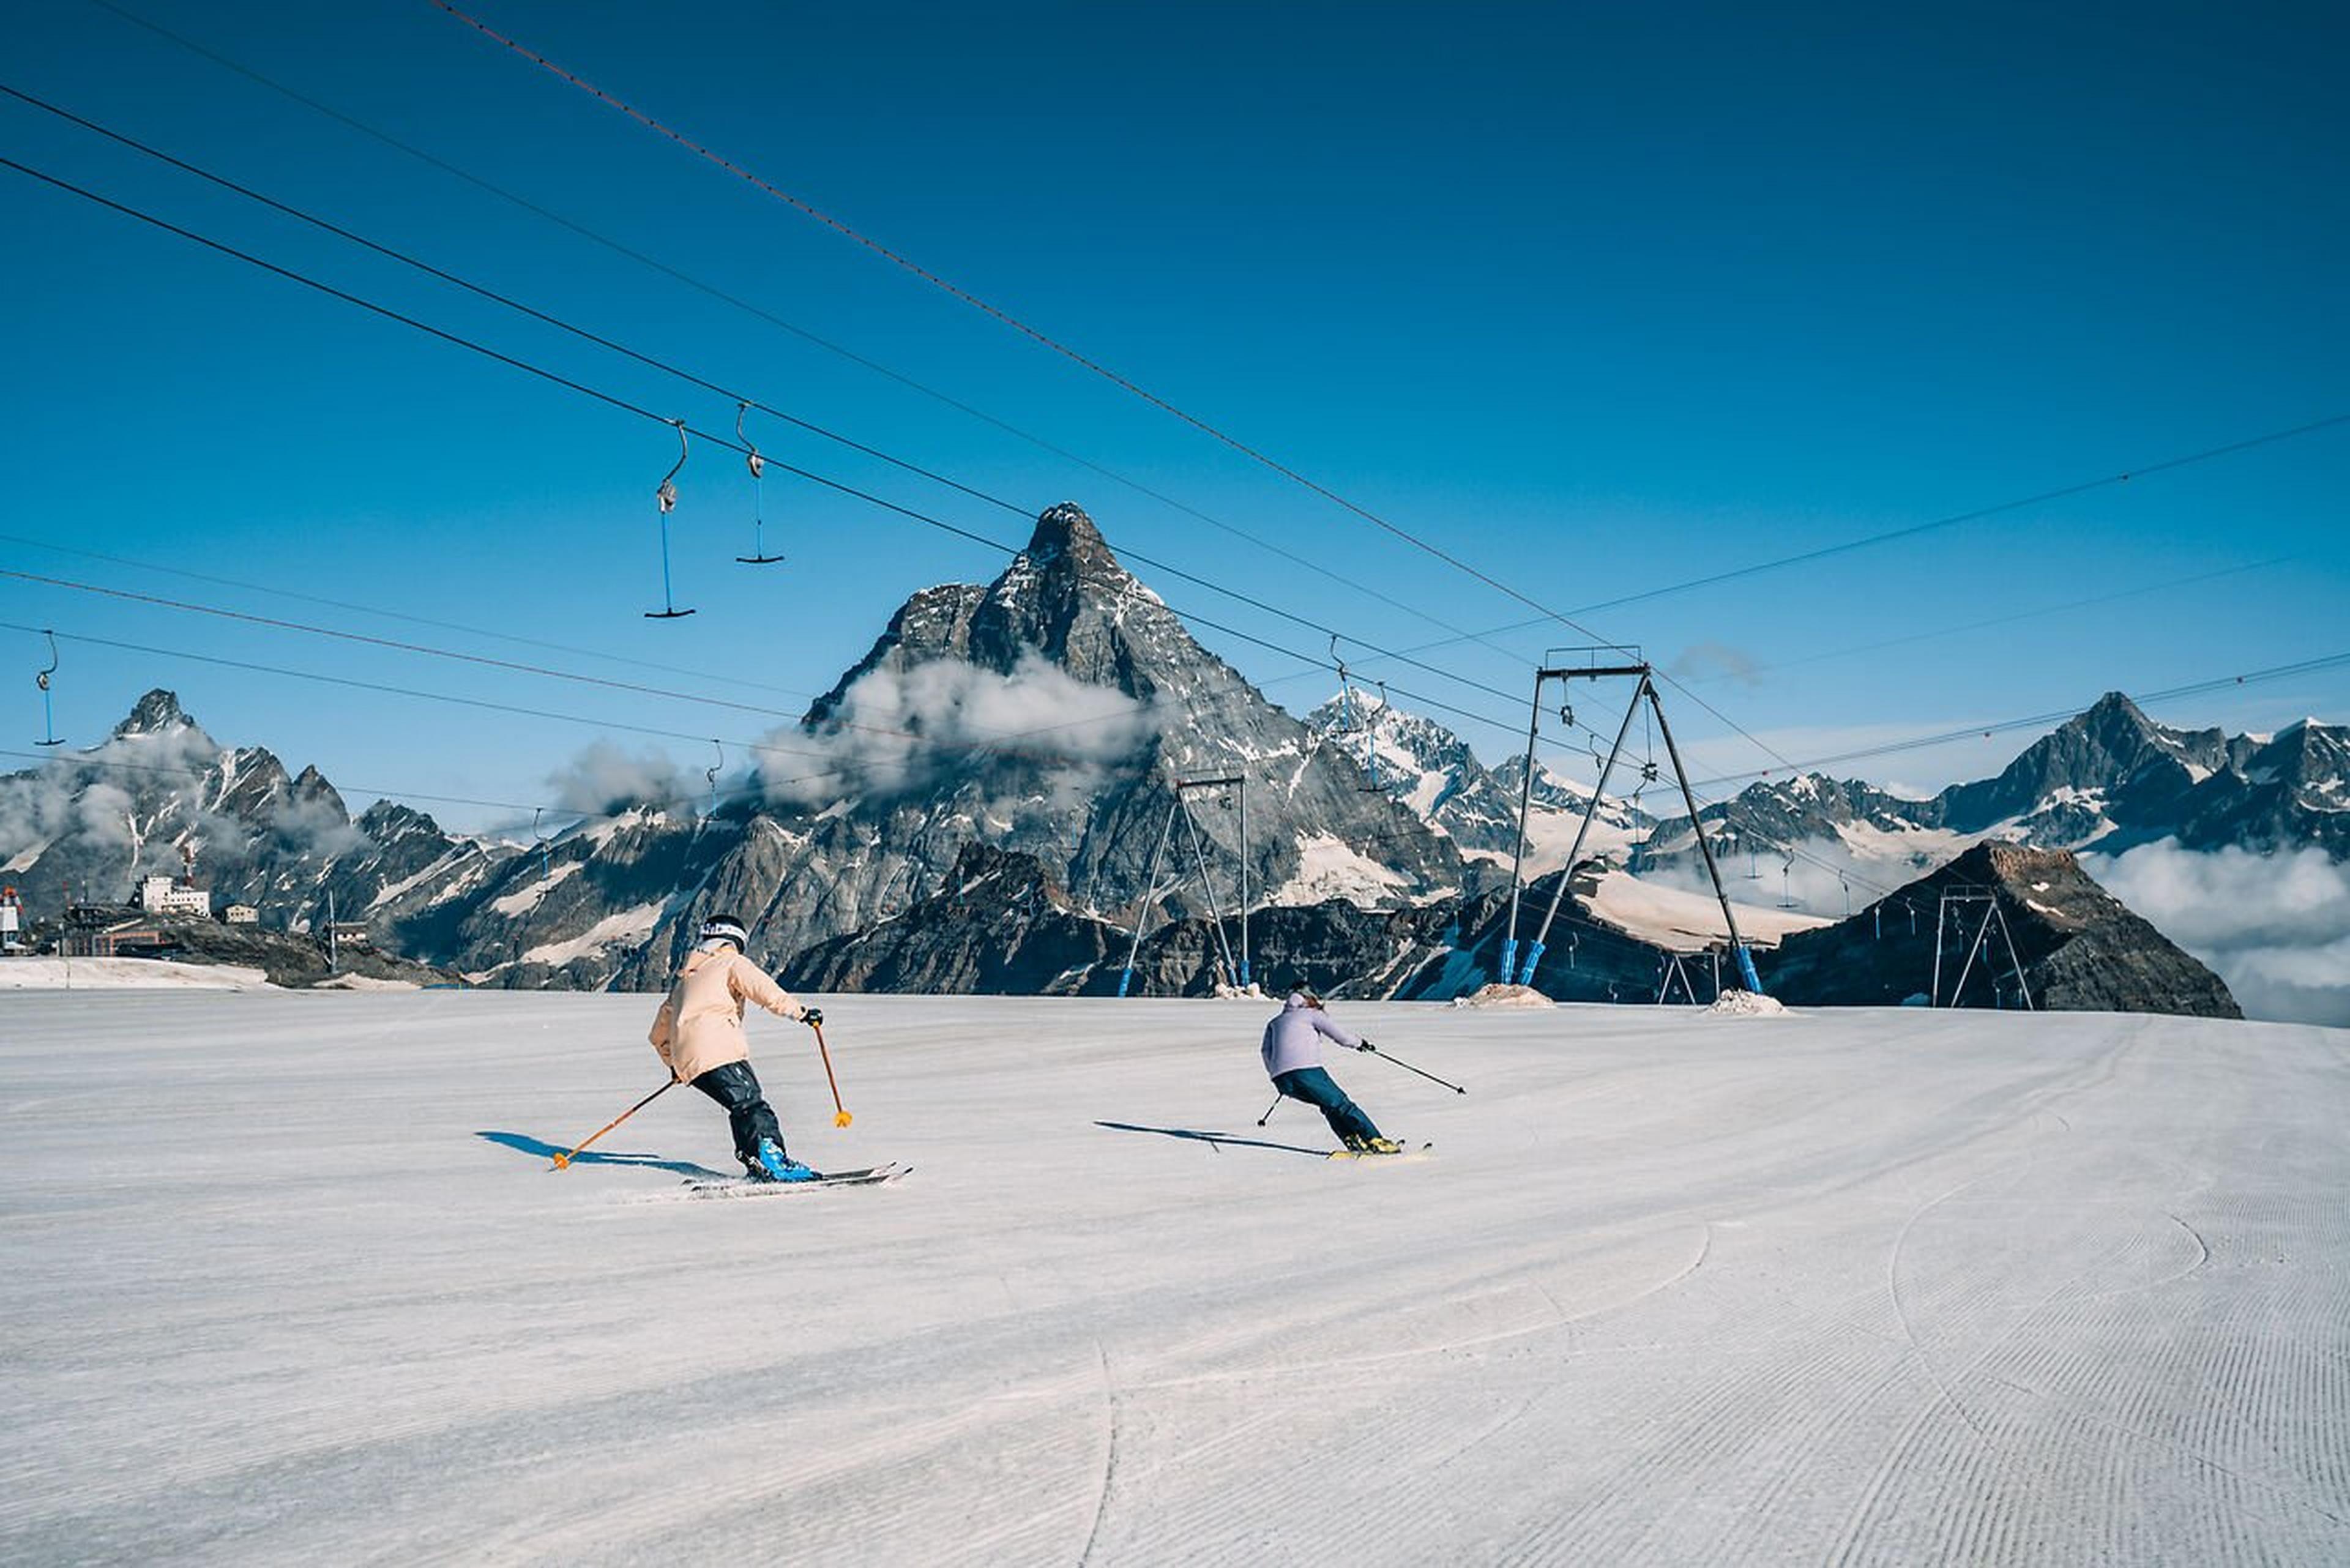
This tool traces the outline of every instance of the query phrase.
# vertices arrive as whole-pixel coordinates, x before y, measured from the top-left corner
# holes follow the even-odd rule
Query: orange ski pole
[[[555,1156],[552,1168],[558,1170],[567,1168],[576,1156],[673,1085],[677,1080],[672,1078],[586,1139],[567,1153]]]
[[[835,1127],[847,1127],[854,1118],[842,1105],[835,1075],[825,1044],[820,1023],[810,1024],[815,1033],[826,1070],[831,1092],[836,1103]]]

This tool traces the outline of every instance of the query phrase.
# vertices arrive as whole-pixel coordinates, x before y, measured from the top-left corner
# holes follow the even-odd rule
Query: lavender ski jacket
[[[1362,1041],[1330,1020],[1321,1010],[1308,1006],[1302,994],[1292,992],[1280,1013],[1266,1025],[1260,1052],[1269,1076],[1322,1065],[1322,1041],[1326,1037],[1347,1048],[1358,1048]]]

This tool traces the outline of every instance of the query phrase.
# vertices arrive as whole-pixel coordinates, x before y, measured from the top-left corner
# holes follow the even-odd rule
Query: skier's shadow
[[[712,1170],[688,1160],[662,1160],[649,1155],[584,1151],[572,1156],[570,1165],[603,1165],[651,1168],[675,1173],[682,1177],[723,1179],[727,1173]],[[550,1162],[567,1151],[529,1136],[512,1132],[485,1130],[475,1133],[478,1138]]]
[[[1203,1142],[1218,1152],[1226,1145],[1294,1152],[1317,1158],[1328,1158],[1327,1150],[1200,1130],[1148,1127],[1098,1119],[1094,1125],[1111,1130],[1148,1134],[1191,1141]]]

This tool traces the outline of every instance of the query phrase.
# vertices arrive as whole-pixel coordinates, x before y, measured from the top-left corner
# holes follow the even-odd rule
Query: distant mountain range
[[[1995,778],[1953,785],[1925,800],[1902,799],[1863,784],[1814,774],[1751,785],[1725,804],[1705,807],[1699,815],[1716,847],[1732,857],[1778,858],[1795,849],[1827,853],[1864,871],[1900,876],[1943,863],[1974,843],[1993,841],[2113,854],[2168,837],[2190,851],[2234,847],[2262,853],[2317,846],[2337,860],[2350,858],[2350,729],[2303,720],[2267,738],[2174,729],[2151,721],[2126,697],[2116,691],[2030,745]],[[1636,869],[1694,871],[1698,854],[1690,818],[1684,814],[1658,823],[1633,859]]]
[[[124,900],[140,875],[177,871],[187,846],[217,904],[252,903],[266,925],[301,931],[336,916],[366,921],[380,946],[496,985],[651,989],[663,983],[706,914],[733,911],[753,922],[754,956],[780,969],[885,983],[941,984],[983,969],[1036,978],[1001,955],[901,952],[898,970],[858,956],[915,910],[968,911],[979,864],[994,889],[1072,919],[1065,969],[1095,965],[1142,919],[1179,943],[1236,904],[1244,850],[1253,905],[1307,909],[1338,898],[1365,919],[1297,936],[1431,994],[1474,977],[1458,955],[1493,912],[1515,851],[1523,757],[1488,769],[1451,731],[1357,690],[1294,719],[1195,641],[1176,615],[1118,562],[1083,510],[1064,504],[1044,513],[1027,546],[992,584],[930,587],[906,601],[868,651],[774,745],[759,776],[712,809],[639,802],[531,846],[447,834],[425,813],[381,801],[356,818],[314,767],[293,775],[265,749],[220,745],[165,691],[148,693],[105,744],[0,779],[0,867],[36,919],[66,900]],[[2350,746],[2342,729],[2306,722],[2268,739],[2166,729],[2116,693],[2032,744],[1999,776],[1916,802],[1819,774],[1758,784],[1701,815],[1741,897],[1763,865],[1827,853],[1879,886],[1909,880],[1988,838],[2067,850],[2174,837],[2190,847],[2320,847],[2350,857]],[[1687,885],[1697,856],[1692,825],[1608,799],[1585,853]],[[1525,860],[1529,878],[1560,867],[1589,794],[1537,764]],[[1187,959],[1163,954],[1146,983],[1183,990]],[[1652,948],[1628,958],[1607,994],[1637,993],[1634,973],[1659,961]],[[1188,788],[1178,811],[1176,784],[1231,776],[1247,785]]]

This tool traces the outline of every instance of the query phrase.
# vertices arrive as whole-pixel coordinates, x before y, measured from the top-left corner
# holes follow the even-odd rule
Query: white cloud
[[[951,659],[927,661],[907,670],[875,669],[852,684],[827,728],[811,736],[794,728],[769,738],[780,749],[802,754],[766,766],[768,798],[807,805],[854,796],[886,797],[922,787],[944,774],[968,770],[990,756],[1029,757],[1054,770],[1094,768],[1128,758],[1159,731],[1155,710],[1113,688],[1084,683],[1032,652],[1024,654],[1009,676]]]
[[[2167,839],[2113,857],[2085,853],[2081,862],[2095,879],[2180,946],[2220,973],[2249,1017],[2350,1026],[2350,868],[2313,847],[2268,857],[2231,846],[2214,852],[2191,852]]]
[[[690,778],[681,763],[656,747],[632,754],[613,742],[599,740],[590,744],[547,779],[563,808],[587,815],[602,815],[643,804],[679,801],[707,791],[699,774]]]

